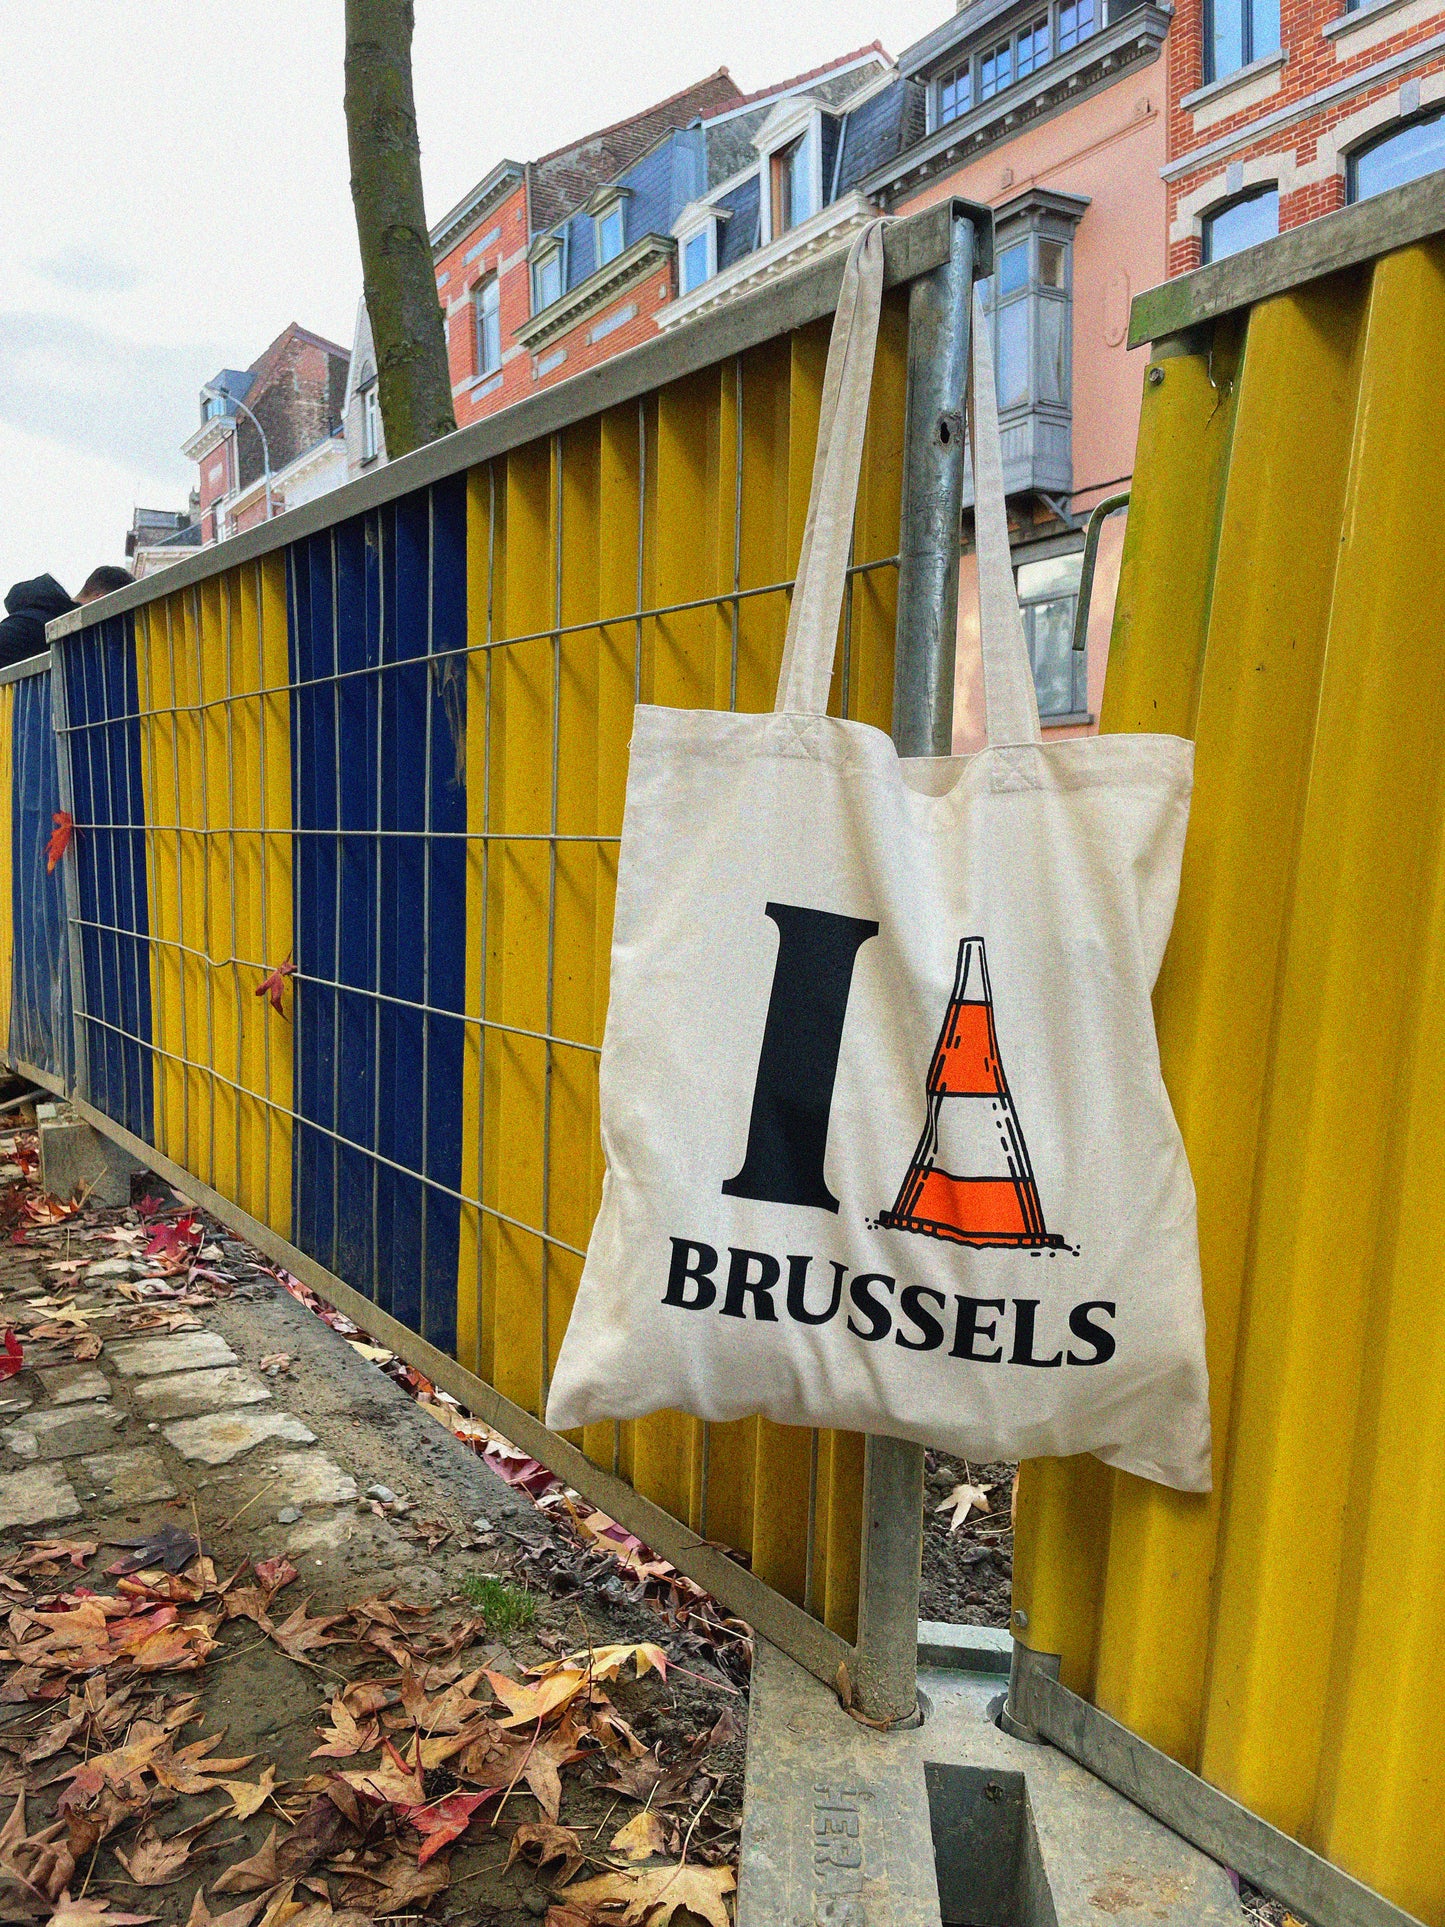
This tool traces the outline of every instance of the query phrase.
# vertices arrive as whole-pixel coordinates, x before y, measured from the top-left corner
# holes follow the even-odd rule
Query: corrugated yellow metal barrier
[[[56,626],[54,760],[76,836],[59,876],[74,987],[75,1078],[11,1049],[412,1359],[831,1679],[858,1639],[865,1450],[862,1438],[751,1421],[711,1426],[670,1412],[563,1441],[539,1424],[603,1181],[596,1099],[628,745],[636,702],[756,710],[771,706],[809,494],[839,257],[732,308],[161,574]],[[886,729],[891,723],[911,279],[950,261],[956,215],[943,205],[890,230],[888,276],[833,707]],[[11,739],[0,686],[0,766]]]
[[[1021,1477],[1015,1580],[1016,1636],[1033,1651],[1061,1654],[1063,1682],[1212,1783],[1427,1922],[1445,1922],[1445,1025],[1445,567],[1445,239],[1435,237],[1224,311],[1158,343],[1148,376],[1102,727],[1183,732],[1197,741],[1196,786],[1178,917],[1156,996],[1163,1066],[1198,1186],[1215,1435],[1215,1493],[1192,1499],[1082,1460],[1030,1464]],[[1171,303],[1183,319],[1225,275]],[[1360,232],[1374,210],[1358,208],[1334,232]],[[1253,263],[1232,272],[1247,301]]]

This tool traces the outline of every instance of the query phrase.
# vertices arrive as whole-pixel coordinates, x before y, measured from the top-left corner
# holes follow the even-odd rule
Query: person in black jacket
[[[5,598],[6,617],[0,623],[0,668],[44,653],[48,649],[44,627],[48,621],[73,609],[76,605],[60,584],[49,573],[13,586]]]

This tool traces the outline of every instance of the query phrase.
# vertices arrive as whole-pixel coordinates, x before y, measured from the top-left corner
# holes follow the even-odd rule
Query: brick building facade
[[[1177,275],[1399,182],[1445,166],[1445,4],[1440,0],[1366,0],[1354,7],[1327,0],[1180,0],[1168,42],[1169,108],[1167,161],[1169,272]]]
[[[317,470],[326,472],[332,485],[345,478],[345,462],[332,454],[341,448],[338,432],[347,388],[348,354],[344,348],[291,323],[246,370],[222,369],[201,392],[200,425],[181,450],[198,463],[198,516],[203,542],[210,543],[267,517],[266,473],[269,455],[270,491],[269,513],[279,513],[286,507],[288,478],[313,493]]]

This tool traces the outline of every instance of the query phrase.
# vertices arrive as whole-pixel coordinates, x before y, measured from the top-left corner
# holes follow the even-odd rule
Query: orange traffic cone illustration
[[[881,1225],[979,1248],[1062,1248],[1065,1240],[1047,1230],[1023,1134],[1008,1086],[998,1046],[983,938],[970,936],[960,941],[954,986],[928,1072],[926,1090],[928,1110],[924,1131],[892,1210],[881,1214]]]

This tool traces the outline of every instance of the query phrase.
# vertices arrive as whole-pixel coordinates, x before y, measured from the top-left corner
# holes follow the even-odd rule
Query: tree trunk
[[[376,352],[380,408],[388,457],[393,459],[455,429],[446,341],[425,218],[411,68],[414,11],[412,0],[345,0],[345,106],[353,199],[363,272],[363,286]]]

